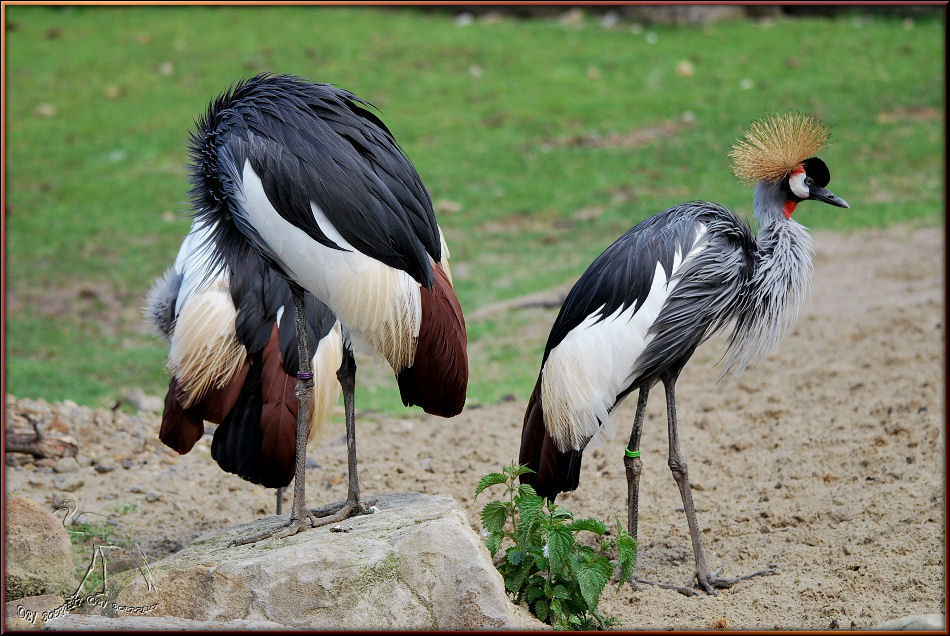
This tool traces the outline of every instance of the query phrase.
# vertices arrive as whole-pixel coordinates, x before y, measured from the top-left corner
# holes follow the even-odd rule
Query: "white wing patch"
[[[618,310],[601,320],[597,320],[603,306],[569,332],[549,354],[541,373],[541,394],[545,425],[561,452],[584,449],[591,441],[596,445],[614,437],[609,413],[618,403],[616,397],[637,379],[633,374],[636,361],[654,337],[649,331],[676,285],[680,268],[705,247],[706,226],[699,224],[691,248],[684,260],[679,251],[675,252],[669,279],[660,263],[656,264],[653,280],[648,296],[635,312],[633,305]]]
[[[329,307],[355,339],[368,342],[374,351],[385,358],[397,373],[412,365],[421,319],[421,297],[418,283],[407,273],[389,266],[353,248],[342,236],[319,207],[311,203],[315,223],[325,235],[345,250],[336,249],[322,245],[279,215],[266,196],[260,179],[247,160],[243,168],[239,207],[247,222],[254,227],[276,257],[287,274]]]

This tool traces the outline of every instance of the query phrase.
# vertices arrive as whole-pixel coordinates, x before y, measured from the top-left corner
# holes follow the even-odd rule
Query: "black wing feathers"
[[[296,377],[298,369],[298,350],[293,302],[289,284],[279,276],[249,249],[244,261],[227,261],[230,271],[230,290],[232,301],[237,311],[235,329],[238,340],[252,355],[261,352],[268,343],[279,309],[284,308],[278,325],[280,349],[287,373]],[[330,332],[336,320],[331,310],[307,291],[304,296],[308,346],[311,359],[315,354],[320,340]]]
[[[246,159],[260,178],[266,195],[278,214],[325,246],[338,247],[317,226],[309,202],[315,202],[350,246],[393,267],[405,270],[427,288],[433,283],[429,257],[438,262],[441,258],[438,230],[430,198],[417,173],[381,120],[361,106],[365,103],[347,91],[325,84],[313,84],[292,76],[259,75],[241,83],[212,103],[191,139],[192,194],[199,215],[233,222],[266,257],[268,253],[253,228],[243,221],[234,199]]]
[[[335,316],[327,306],[310,294],[306,292],[304,301],[305,309],[308,347],[311,359],[315,354],[320,340],[330,332],[336,320]],[[280,352],[284,362],[284,367],[289,375],[296,376],[299,368],[299,359],[295,320],[292,302],[288,291],[285,308],[278,326]]]
[[[594,260],[568,294],[556,319],[545,348],[544,360],[569,332],[590,316],[601,320],[619,310],[633,305],[636,309],[646,300],[652,286],[657,264],[661,265],[668,277],[671,272],[675,253],[685,256],[693,245],[697,224],[701,223],[707,225],[707,236],[733,243],[721,254],[735,258],[734,252],[751,253],[747,248],[754,241],[748,228],[726,208],[709,202],[692,202],[670,208],[643,221],[626,232]]]
[[[678,206],[648,218],[627,231],[594,260],[568,294],[556,319],[545,348],[544,360],[569,332],[590,316],[596,315],[598,321],[621,309],[632,305],[637,309],[646,299],[651,289],[657,262],[670,274],[676,247],[685,254],[692,239],[695,226],[695,216]]]
[[[272,486],[264,482],[259,459],[263,435],[261,424],[261,415],[263,407],[263,393],[261,383],[261,364],[259,355],[253,358],[237,402],[214,432],[211,448],[211,454],[223,470],[233,473],[248,481],[271,487],[279,487],[287,484],[279,484]]]

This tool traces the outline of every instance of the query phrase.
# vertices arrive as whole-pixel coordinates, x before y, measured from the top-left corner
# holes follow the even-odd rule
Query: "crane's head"
[[[848,203],[827,189],[830,178],[830,173],[825,163],[815,155],[827,144],[828,128],[807,114],[786,113],[753,122],[743,139],[737,141],[729,153],[734,174],[743,182],[771,185],[771,190],[783,200],[775,202],[781,205],[786,218],[790,217],[797,203],[810,199],[824,202],[838,207],[849,208]]]
[[[830,191],[826,187],[830,180],[830,173],[825,163],[819,157],[810,157],[796,166],[784,181],[788,187],[789,200],[796,202],[809,199],[820,201],[842,208],[849,208],[848,203]]]

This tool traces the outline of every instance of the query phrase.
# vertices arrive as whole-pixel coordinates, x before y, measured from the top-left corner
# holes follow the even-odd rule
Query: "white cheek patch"
[[[809,188],[804,183],[807,174],[802,170],[789,175],[789,186],[792,192],[798,197],[802,199],[808,199],[810,195]]]

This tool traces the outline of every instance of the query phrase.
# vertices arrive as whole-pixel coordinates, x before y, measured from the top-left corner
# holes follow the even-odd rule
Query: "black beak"
[[[810,192],[809,199],[821,201],[838,207],[846,208],[850,208],[848,203],[824,187],[813,187]]]

